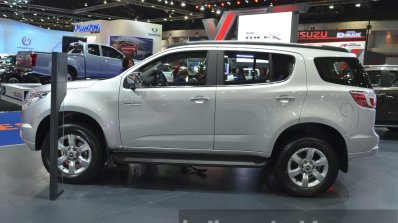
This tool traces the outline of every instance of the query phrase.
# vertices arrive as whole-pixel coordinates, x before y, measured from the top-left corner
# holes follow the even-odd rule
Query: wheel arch
[[[98,138],[103,148],[105,157],[108,157],[109,151],[105,135],[101,126],[95,119],[88,115],[83,113],[77,112],[65,111],[64,114],[64,120],[65,124],[68,123],[82,123],[88,125],[88,127],[100,135],[99,136]],[[36,150],[41,150],[41,146],[43,141],[45,137],[49,131],[50,127],[50,115],[48,115],[41,121],[37,129],[36,137],[35,140]]]
[[[339,169],[344,172],[348,172],[348,159],[347,146],[344,138],[340,132],[334,128],[328,125],[317,123],[301,123],[291,126],[283,131],[278,137],[275,142],[271,156],[274,161],[278,156],[280,152],[286,144],[288,142],[294,138],[305,135],[308,136],[314,136],[324,140],[332,145],[336,152],[338,157],[339,165]]]

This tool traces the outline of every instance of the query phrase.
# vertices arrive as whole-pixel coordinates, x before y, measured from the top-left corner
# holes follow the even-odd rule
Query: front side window
[[[98,45],[90,44],[88,46],[88,53],[93,55],[100,56],[99,46]]]
[[[119,59],[123,59],[123,55],[116,50],[110,47],[105,46],[101,46],[102,50],[102,53],[104,57],[107,57]]]
[[[190,52],[182,52],[165,55],[160,58],[150,62],[139,69],[138,72],[140,72],[142,77],[142,87],[167,86],[173,86],[196,85],[205,85],[207,81],[207,51],[192,51]]]
[[[293,56],[280,54],[260,53],[256,52],[230,51],[226,51],[224,54],[224,84],[229,85],[259,83],[269,83],[283,81],[287,79],[293,71],[295,60]]]
[[[332,83],[344,85],[361,87],[368,88],[372,87],[368,76],[359,62],[357,58],[352,58],[330,57],[320,57],[314,59],[315,64],[319,74],[323,80]]]

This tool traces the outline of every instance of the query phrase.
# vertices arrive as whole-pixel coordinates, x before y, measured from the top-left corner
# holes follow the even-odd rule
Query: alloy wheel
[[[291,181],[298,186],[305,188],[309,188],[314,187],[322,183],[325,179],[329,168],[329,164],[327,159],[324,153],[319,150],[315,148],[302,148],[293,154],[289,159],[287,167],[288,175]]]

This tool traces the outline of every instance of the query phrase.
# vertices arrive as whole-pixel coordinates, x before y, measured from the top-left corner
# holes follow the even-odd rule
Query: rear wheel
[[[325,141],[321,139],[310,137],[303,137],[298,139],[293,140],[284,147],[277,158],[275,168],[277,178],[283,188],[291,195],[303,197],[314,197],[326,191],[334,182],[337,176],[339,167],[336,153],[330,145]]]
[[[103,153],[99,141],[96,137],[95,132],[88,127],[82,124],[66,124],[62,126],[64,134],[58,137],[58,145],[57,152],[58,162],[57,166],[59,177],[63,177],[63,181],[67,183],[83,183],[89,181],[95,177],[103,166],[104,162]],[[42,159],[44,165],[49,172],[50,170],[50,134],[48,134],[43,141],[41,149]]]
[[[69,67],[68,66],[67,73],[67,80],[70,81],[75,80],[77,79],[77,75],[75,70],[73,68]]]
[[[9,83],[21,83],[21,79],[16,75],[13,75],[9,77],[7,81]]]

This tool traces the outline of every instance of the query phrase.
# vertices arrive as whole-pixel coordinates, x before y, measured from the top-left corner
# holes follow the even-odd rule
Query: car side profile
[[[394,65],[369,65],[364,67],[370,78],[371,83],[377,95],[376,120],[375,125],[379,127],[386,127],[392,130],[398,130],[398,66]]]
[[[373,155],[378,151],[378,136],[374,130],[376,95],[372,89],[366,73],[355,56],[340,48],[233,41],[207,41],[176,45],[150,57],[116,77],[105,80],[92,80],[69,82],[66,96],[62,107],[65,119],[62,127],[64,134],[59,136],[58,147],[58,170],[66,183],[81,183],[89,181],[96,176],[105,163],[159,163],[188,165],[262,167],[271,162],[281,186],[290,194],[297,196],[312,197],[324,192],[334,183],[339,170],[347,172],[350,159]],[[21,135],[25,143],[33,150],[41,150],[44,166],[49,169],[50,86],[42,86],[29,91],[23,106]],[[166,64],[170,67],[178,67],[174,78],[166,78],[161,68]],[[232,70],[251,70],[256,72],[233,73],[234,77],[229,79]]]

